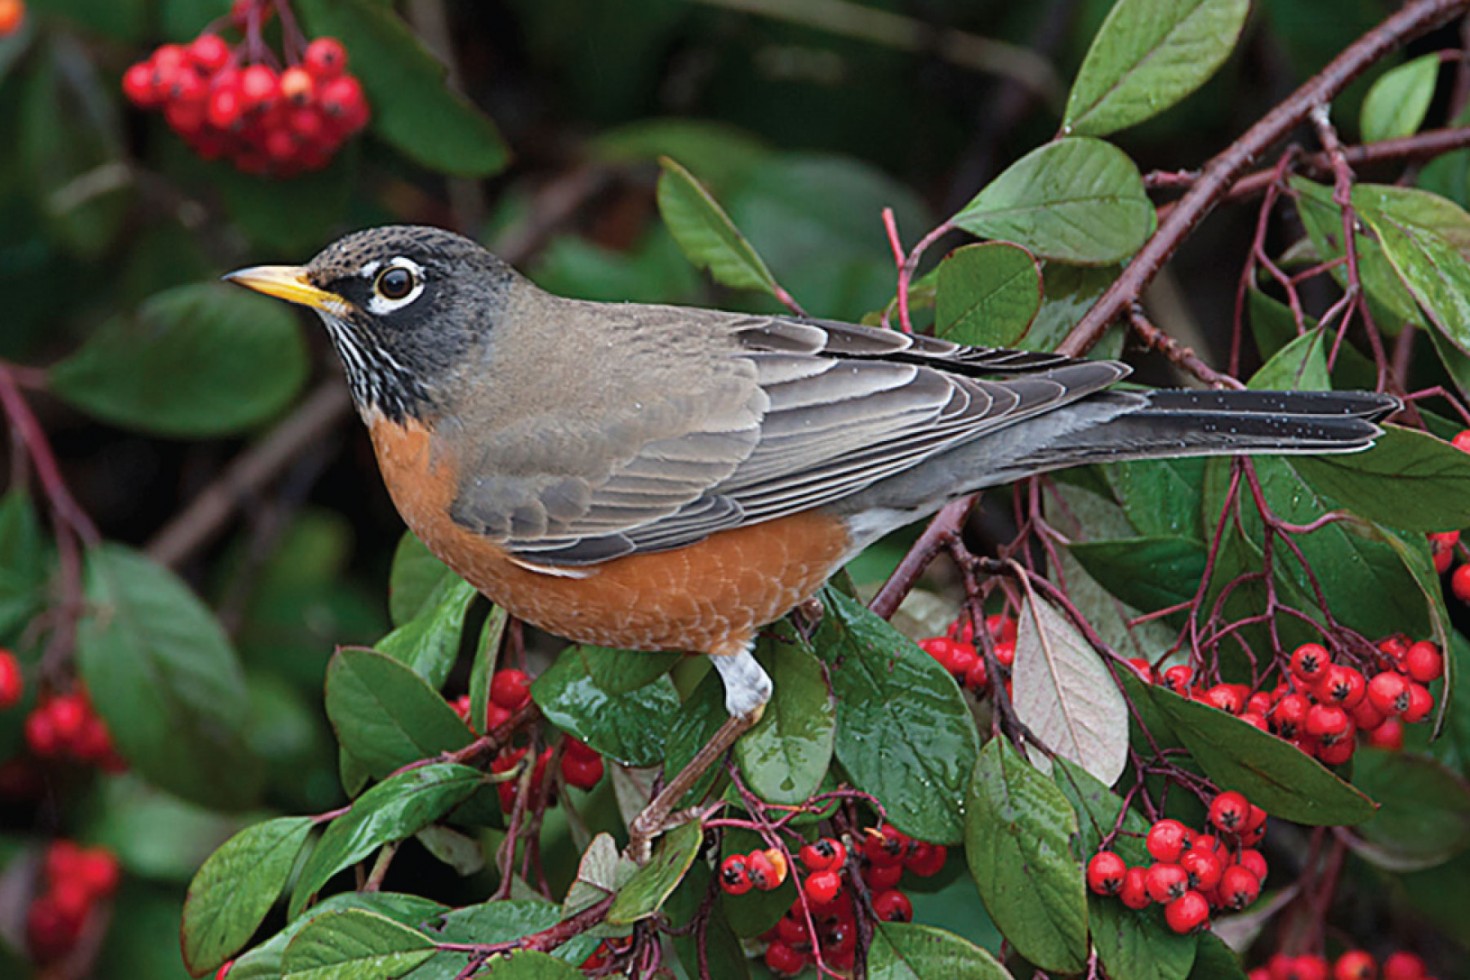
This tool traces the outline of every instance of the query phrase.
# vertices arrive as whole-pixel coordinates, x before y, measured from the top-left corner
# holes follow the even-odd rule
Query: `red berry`
[[[1161,685],[1176,694],[1185,695],[1193,678],[1193,670],[1187,665],[1177,665],[1168,668],[1162,673],[1160,681]]]
[[[7,37],[17,32],[25,19],[26,9],[25,0],[0,0],[0,37]]]
[[[284,70],[281,74],[279,83],[281,95],[291,104],[299,107],[310,103],[315,89],[315,79],[304,67],[292,66]]]
[[[1331,658],[1325,647],[1316,643],[1305,643],[1296,648],[1290,659],[1290,670],[1295,677],[1309,684],[1317,680],[1331,664]]]
[[[238,87],[234,85],[216,87],[211,91],[206,109],[206,120],[214,127],[221,130],[231,129],[240,119],[244,111],[244,102]]]
[[[24,677],[18,660],[11,651],[0,649],[0,710],[8,709],[19,703],[24,693]]]
[[[901,863],[877,864],[869,862],[863,869],[863,878],[868,884],[871,890],[877,891],[897,887],[902,877],[905,866]]]
[[[1151,663],[1147,658],[1139,657],[1129,658],[1128,663],[1134,670],[1137,675],[1146,683],[1157,683],[1157,675]]]
[[[268,65],[254,64],[245,68],[240,74],[240,91],[247,110],[261,109],[266,108],[273,104],[279,93],[279,81],[275,72]]]
[[[976,664],[982,662],[982,660],[974,647],[967,643],[953,643],[948,670],[962,679]]]
[[[229,45],[220,36],[210,33],[200,34],[189,46],[188,53],[190,61],[208,76],[229,64],[231,54]]]
[[[1289,980],[1328,980],[1330,970],[1329,965],[1324,957],[1311,954],[1303,954],[1288,959],[1283,966],[1283,976]]]
[[[814,842],[804,845],[799,852],[798,857],[808,872],[839,870],[845,865],[847,856],[846,848],[840,841],[826,836]]]
[[[754,887],[748,872],[746,855],[731,855],[722,862],[719,875],[721,888],[728,894],[739,896],[748,892]]]
[[[1086,881],[1090,890],[1099,895],[1115,895],[1122,889],[1127,871],[1126,863],[1118,854],[1108,851],[1100,851],[1091,857],[1086,870]]]
[[[563,778],[571,786],[584,790],[591,790],[601,781],[605,772],[605,766],[601,757],[583,758],[564,753],[561,759],[560,767]]]
[[[1258,730],[1269,733],[1270,727],[1265,716],[1263,714],[1253,711],[1248,711],[1240,714],[1240,720],[1245,722]]]
[[[1375,747],[1393,751],[1403,749],[1403,722],[1398,718],[1391,717],[1386,719],[1378,726],[1366,732],[1368,745]]]
[[[1315,704],[1308,711],[1306,722],[1306,732],[1320,740],[1338,740],[1350,730],[1351,722],[1345,710],[1336,705]]]
[[[785,881],[789,868],[785,854],[778,848],[769,848],[764,850],[753,851],[747,856],[746,865],[749,878],[757,889],[763,891],[771,891],[778,887]]]
[[[80,935],[83,921],[68,916],[52,895],[44,894],[33,900],[26,913],[26,933],[28,945],[35,958],[43,962],[56,959],[68,953],[73,947]]]
[[[1363,701],[1366,694],[1366,681],[1360,671],[1349,666],[1333,664],[1313,687],[1313,694],[1320,702],[1338,704],[1345,708],[1350,709]]]
[[[1289,739],[1293,737],[1303,728],[1311,703],[1301,694],[1288,694],[1280,699],[1273,708],[1268,718],[1280,736]]]
[[[1016,644],[1013,640],[1006,642],[997,642],[993,651],[998,664],[1003,668],[1009,669],[1014,663],[1016,652]]]
[[[338,77],[345,70],[347,63],[347,54],[342,44],[336,38],[327,36],[315,39],[307,46],[302,63],[306,70],[318,79],[328,80]]]
[[[1452,438],[1451,443],[1455,448],[1459,449],[1463,452],[1470,452],[1470,429],[1466,429],[1458,433]]]
[[[99,847],[81,850],[74,878],[84,885],[91,896],[102,899],[110,897],[116,892],[120,878],[120,866],[115,856],[106,848]]]
[[[764,955],[764,963],[773,973],[784,976],[794,976],[802,972],[807,963],[807,956],[784,943],[779,941],[770,943]]]
[[[1420,980],[1426,975],[1426,968],[1422,959],[1415,954],[1405,951],[1397,951],[1386,958],[1382,965],[1382,980]]]
[[[1463,603],[1470,603],[1470,563],[1458,565],[1451,576],[1450,583],[1452,594]]]
[[[913,918],[913,909],[911,901],[900,891],[891,889],[875,894],[872,900],[874,912],[878,920],[886,922],[910,922]]]
[[[1227,791],[1216,796],[1209,806],[1209,816],[1212,824],[1221,831],[1227,833],[1237,833],[1246,829],[1251,813],[1251,805],[1244,795],[1236,791]]]
[[[522,708],[530,702],[530,679],[525,672],[517,669],[507,668],[495,672],[490,683],[490,700],[512,712]]]
[[[1349,715],[1356,727],[1361,731],[1369,731],[1381,725],[1386,718],[1366,697],[1366,684],[1365,687],[1365,698],[1349,710]]]
[[[1202,698],[1203,702],[1232,714],[1238,714],[1243,710],[1244,702],[1237,685],[1223,683],[1215,685],[1207,690]]]
[[[1181,855],[1179,863],[1188,876],[1191,888],[1204,892],[1211,891],[1220,884],[1224,868],[1224,864],[1221,858],[1214,850],[1201,847],[1197,845]]]
[[[1409,681],[1395,671],[1385,670],[1374,676],[1368,683],[1367,698],[1374,708],[1386,716],[1398,716],[1409,708]]]
[[[791,909],[777,922],[776,933],[778,939],[792,946],[804,945],[809,943],[810,935],[801,904],[800,899],[793,902]]]
[[[347,75],[325,82],[319,93],[319,102],[328,116],[338,120],[339,127],[344,131],[352,131],[362,127],[367,122],[367,112],[366,101],[359,82],[352,76]]]
[[[1167,864],[1175,863],[1193,843],[1193,833],[1183,824],[1177,820],[1166,818],[1156,822],[1150,829],[1146,838],[1146,846],[1150,854],[1156,861]]]
[[[159,101],[158,91],[154,83],[154,69],[148,62],[140,62],[129,67],[123,77],[122,86],[125,96],[137,106],[145,108],[157,105]]]
[[[1127,869],[1122,887],[1119,892],[1119,896],[1126,907],[1137,910],[1147,907],[1151,901],[1147,887],[1147,870],[1140,866]]]
[[[1407,698],[1408,704],[1401,717],[1405,723],[1415,723],[1423,720],[1428,717],[1433,708],[1433,696],[1425,686],[1419,683],[1411,682],[1407,688]]]
[[[492,701],[486,707],[486,733],[491,732],[503,726],[511,721],[513,715],[511,711]]]
[[[947,848],[943,845],[932,844],[928,842],[916,841],[911,851],[903,863],[903,868],[921,878],[932,877],[943,869],[947,860]]]
[[[1340,955],[1334,964],[1332,976],[1334,980],[1376,980],[1378,973],[1377,963],[1371,954],[1363,950],[1351,950]]]
[[[931,637],[919,640],[917,644],[947,671],[951,668],[956,641],[946,637]]]
[[[64,746],[56,731],[49,712],[39,705],[27,715],[23,727],[25,740],[32,754],[41,758],[49,758],[61,752]]]
[[[910,839],[890,824],[886,823],[874,831],[869,831],[864,838],[864,855],[875,865],[899,865],[908,856]]]
[[[1453,531],[1430,533],[1428,538],[1433,562],[1436,572],[1442,575],[1448,570],[1453,561],[1455,549],[1459,540],[1459,531]]]
[[[837,871],[827,870],[809,874],[802,884],[803,890],[811,904],[821,906],[831,905],[842,892],[842,879]]]
[[[1189,890],[1189,875],[1178,863],[1155,863],[1146,872],[1145,882],[1149,896],[1154,902],[1165,903],[1175,900]]]
[[[1209,908],[1207,900],[1199,892],[1190,890],[1166,904],[1165,919],[1171,930],[1179,934],[1191,933],[1205,926],[1208,921]]]
[[[1403,661],[1403,670],[1410,678],[1424,685],[1443,677],[1443,657],[1435,644],[1427,641],[1420,641],[1411,645],[1405,653]]]
[[[988,669],[983,658],[977,657],[974,663],[966,672],[963,681],[965,687],[979,694],[984,694],[988,689],[989,684]]]
[[[1354,754],[1356,747],[1356,741],[1350,736],[1330,741],[1324,740],[1317,745],[1314,755],[1326,766],[1337,766],[1346,763]]]
[[[1220,879],[1219,888],[1222,903],[1226,908],[1237,911],[1245,908],[1251,904],[1260,896],[1260,881],[1250,870],[1239,864],[1233,864],[1225,869]]]
[[[1259,851],[1252,848],[1245,848],[1237,855],[1236,863],[1248,871],[1261,883],[1265,882],[1268,872],[1268,866],[1264,858]]]
[[[995,642],[1014,645],[1018,634],[1017,621],[1013,618],[1000,614],[993,614],[985,618],[985,627]]]

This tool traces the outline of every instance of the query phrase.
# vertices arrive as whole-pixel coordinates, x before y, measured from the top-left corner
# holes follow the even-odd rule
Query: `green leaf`
[[[1024,249],[1008,243],[994,242],[963,247],[953,252],[939,265],[935,335],[966,345],[1014,348],[1019,344],[1039,310],[1042,298],[1042,279],[1036,260]]]
[[[41,611],[46,601],[45,589],[49,572],[42,532],[29,496],[23,489],[12,489],[0,498],[0,642],[12,642],[19,632]]]
[[[1361,214],[1377,235],[1382,248],[1401,280],[1440,334],[1463,353],[1470,353],[1470,264],[1450,241],[1434,230],[1404,219],[1399,213],[1364,209]]]
[[[391,621],[395,627],[404,625],[418,615],[446,575],[454,574],[410,531],[405,531],[395,549],[389,576],[389,606]]]
[[[1155,213],[1135,164],[1120,149],[1097,139],[1073,138],[1054,141],[1027,154],[1000,174],[951,220],[955,225],[981,237],[1003,239],[1022,246],[1038,256],[1083,265],[1105,265],[1117,262],[1137,251],[1155,227]]]
[[[652,766],[664,758],[665,741],[680,707],[679,696],[666,672],[679,655],[619,650],[576,644],[563,650],[554,664],[532,683],[532,697],[545,715],[555,725],[602,753],[628,766]]]
[[[1150,118],[1174,105],[1201,86],[1233,51],[1249,12],[1249,0],[1120,0],[1112,9],[1098,31],[1079,70],[1063,114],[1062,132],[1067,135],[1102,136]]]
[[[455,574],[444,578],[412,620],[394,630],[376,644],[377,649],[410,667],[436,689],[442,687],[458,656],[466,610],[479,593]]]
[[[765,635],[758,641],[756,654],[773,679],[774,691],[759,723],[736,742],[735,755],[748,788],[768,802],[789,805],[800,804],[816,792],[831,762],[836,734],[836,710],[823,667],[805,640],[787,624],[778,625],[779,635]]]
[[[96,258],[111,246],[121,232],[128,208],[132,178],[124,158],[122,123],[111,87],[116,81],[103,83],[93,58],[76,38],[58,32],[40,53],[25,86],[20,91],[19,131],[10,135],[10,153],[20,152],[28,193],[43,217],[49,237],[80,257]],[[17,98],[14,85],[8,90],[10,99]]]
[[[657,202],[665,224],[691,263],[698,268],[708,269],[715,280],[727,286],[760,290],[779,297],[780,287],[762,259],[709,192],[679,163],[664,156],[659,161],[663,171],[658,181]]]
[[[1254,390],[1329,390],[1331,385],[1327,367],[1326,346],[1327,341],[1323,330],[1318,328],[1297,337],[1279,350],[1250,379],[1248,387]]]
[[[650,916],[659,910],[688,871],[702,845],[703,829],[699,820],[690,820],[662,836],[652,858],[616,895],[606,917],[608,924],[627,925]]]
[[[1427,532],[1470,526],[1470,455],[1422,432],[1389,425],[1371,449],[1358,453],[1302,457],[1292,461],[1297,470],[1311,485],[1367,519],[1402,531]]]
[[[440,942],[487,944],[508,943],[556,926],[563,918],[562,909],[553,903],[533,900],[494,900],[451,910],[431,927],[432,936]],[[459,975],[468,962],[469,952],[441,950],[432,962],[410,975],[409,980],[448,980]],[[555,962],[581,963],[601,940],[595,933],[582,933],[556,948],[553,955]]]
[[[487,963],[485,970],[475,975],[488,980],[581,980],[583,974],[565,962],[545,953],[523,950],[494,958]]]
[[[307,364],[304,346],[291,313],[280,303],[222,284],[181,286],[155,295],[142,305],[134,317],[109,319],[73,354],[49,370],[50,388],[71,404],[107,422],[168,436],[201,437],[239,432],[271,419],[289,404],[305,381]]]
[[[281,817],[251,826],[234,835],[204,862],[190,884],[184,906],[181,932],[184,961],[193,975],[200,976],[221,966],[251,938],[280,894],[314,823],[310,817]]]
[[[1293,745],[1213,707],[1185,699],[1155,685],[1142,689],[1168,720],[1174,732],[1206,774],[1224,790],[1237,790],[1275,816],[1313,826],[1354,825],[1371,819],[1377,807],[1372,800],[1352,786],[1344,782]]]
[[[184,799],[215,807],[240,807],[253,800],[259,787],[260,761],[250,754],[243,738],[248,705],[244,674],[222,628],[194,594],[170,572],[140,554],[118,545],[106,544],[88,553],[86,591],[89,608],[78,629],[77,649],[81,673],[93,701],[124,757],[141,776]]]
[[[1020,615],[1012,677],[1014,707],[1020,720],[1046,745],[1063,758],[1076,763],[1108,786],[1117,781],[1127,763],[1129,715],[1122,694],[1097,652],[1066,616],[1024,584],[1026,592]]]
[[[340,648],[328,665],[325,687],[325,709],[342,748],[362,764],[374,778],[382,779],[405,765],[465,747],[471,740],[471,732],[444,699],[411,669],[386,654],[362,648]]]
[[[228,974],[235,980],[281,980],[283,955],[288,944],[300,931],[323,914],[350,909],[362,909],[385,916],[403,925],[418,926],[434,922],[448,910],[445,906],[419,896],[389,892],[347,892],[329,897],[314,907],[309,915],[295,918],[282,930],[236,959]]]
[[[1103,472],[1113,493],[1136,532],[1147,537],[1204,539],[1200,512],[1205,458],[1194,458],[1152,460],[1106,465]]]
[[[333,35],[340,39],[349,53],[351,71],[360,79],[372,110],[374,132],[409,158],[425,166],[443,173],[469,177],[486,176],[500,172],[509,163],[509,152],[492,121],[458,93],[446,87],[444,67],[424,47],[389,5],[367,0],[304,0],[296,6],[311,35]]]
[[[949,844],[962,838],[965,786],[976,755],[978,738],[970,712],[953,678],[910,640],[860,604],[830,588],[823,591],[824,616],[812,645],[829,667],[837,705],[836,756],[857,787],[875,796],[885,806],[889,819],[902,831],[922,840]]]
[[[1375,81],[1363,101],[1360,117],[1360,134],[1363,142],[1368,143],[1408,136],[1416,132],[1423,123],[1435,90],[1441,60],[1438,53],[1431,53],[1411,60],[1390,70]]]
[[[1043,299],[1041,307],[1018,346],[1027,350],[1053,351],[1071,331],[1117,277],[1120,272],[1118,266],[1087,267],[1047,261],[1043,266]],[[1123,333],[1122,329],[1112,328],[1087,356],[1116,357],[1121,353]]]
[[[316,892],[338,871],[364,858],[381,845],[408,838],[446,814],[478,789],[486,777],[477,770],[453,763],[437,763],[397,774],[369,790],[356,800],[349,811],[331,822],[301,871],[292,895],[290,910],[293,918],[301,911]]]
[[[1012,976],[989,952],[949,932],[928,926],[910,923],[880,923],[876,925],[868,956],[868,980],[925,980],[942,977],[946,980],[1011,980]]]
[[[1109,976],[1130,980],[1183,980],[1189,973],[1196,954],[1196,937],[1174,934],[1154,910],[1130,910],[1115,898],[1088,893],[1089,922],[1093,943]],[[1053,777],[1079,817],[1079,852],[1088,856],[1100,849],[1102,843],[1118,826],[1124,802],[1088,772],[1065,760],[1060,760]],[[1135,811],[1129,810],[1121,824],[1122,833],[1113,838],[1109,847],[1131,865],[1147,866],[1152,860],[1143,842],[1150,825]]]
[[[965,854],[977,887],[991,918],[1017,952],[1042,969],[1066,973],[1081,973],[1087,958],[1088,913],[1082,865],[1071,852],[1070,841],[1078,832],[1077,816],[1057,787],[1021,757],[1004,737],[993,737],[982,749],[975,764],[965,822]]]
[[[283,980],[388,980],[401,976],[431,956],[436,948],[433,940],[426,935],[382,915],[359,909],[348,909],[324,914],[311,920],[288,945],[283,956]]]
[[[1360,841],[1349,841],[1360,857],[1387,870],[1397,872],[1422,870],[1442,864],[1470,848],[1470,790],[1462,779],[1441,764],[1425,756],[1362,747],[1354,756],[1354,783],[1365,792],[1382,801],[1377,815],[1356,829]]]
[[[1167,537],[1117,539],[1093,542],[1073,542],[1068,550],[1094,578],[1120,599],[1141,611],[1153,611],[1177,605],[1193,599],[1206,565],[1207,550],[1203,542],[1190,538]]]

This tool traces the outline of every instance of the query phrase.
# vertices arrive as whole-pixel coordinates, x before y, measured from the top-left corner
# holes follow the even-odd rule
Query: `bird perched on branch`
[[[724,681],[730,720],[706,750],[657,797],[633,832],[646,840],[700,773],[758,718],[772,682],[750,653],[755,631],[785,614],[873,540],[975,490],[1074,464],[1214,454],[1342,452],[1368,447],[1398,400],[1371,392],[1109,391],[1130,370],[1122,363],[986,348],[839,322],[653,305],[584,302],[545,293],[470,239],[433,227],[387,226],[347,235],[301,266],[264,266],[233,272],[230,281],[316,310],[332,338],[394,503],[411,529],[457,573],[517,617],[571,640],[639,650],[674,650],[707,653]]]

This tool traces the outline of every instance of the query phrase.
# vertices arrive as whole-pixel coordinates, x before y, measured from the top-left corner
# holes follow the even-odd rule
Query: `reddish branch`
[[[1409,3],[1350,46],[1322,70],[1205,166],[1198,181],[1187,191],[1119,277],[1057,348],[1062,354],[1081,356],[1099,340],[1108,326],[1127,311],[1195,227],[1225,198],[1249,165],[1306,119],[1312,108],[1327,104],[1363,71],[1394,50],[1470,8],[1470,0],[1419,0]]]
[[[891,618],[929,564],[957,537],[967,515],[979,495],[971,495],[949,502],[931,521],[869,604],[870,611],[885,619]]]

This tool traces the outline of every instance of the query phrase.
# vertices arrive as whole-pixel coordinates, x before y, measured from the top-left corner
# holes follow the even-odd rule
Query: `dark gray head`
[[[434,414],[438,382],[447,378],[480,333],[491,328],[508,289],[518,277],[510,267],[468,238],[435,227],[402,225],[378,227],[350,234],[329,245],[303,266],[263,266],[240,270],[224,278],[258,291],[315,309],[325,324],[346,371],[353,397],[361,410],[377,410],[394,421]]]

